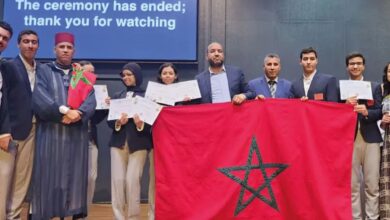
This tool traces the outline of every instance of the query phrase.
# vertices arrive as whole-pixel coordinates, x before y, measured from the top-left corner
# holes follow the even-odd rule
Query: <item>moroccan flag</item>
[[[92,89],[96,81],[96,75],[93,73],[88,72],[84,72],[81,70],[76,70],[77,67],[74,67],[71,77],[68,92],[68,105],[73,109],[78,109],[84,101],[88,96]]]
[[[155,149],[156,189],[156,208],[155,212],[157,220],[211,220],[248,219],[280,220],[347,220],[352,218],[351,201],[351,170],[354,133],[357,118],[352,106],[344,104],[311,101],[267,99],[262,101],[249,101],[238,107],[229,103],[171,107],[164,108],[155,122],[153,129],[153,137]]]

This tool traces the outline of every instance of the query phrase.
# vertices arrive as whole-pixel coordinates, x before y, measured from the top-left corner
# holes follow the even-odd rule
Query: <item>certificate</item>
[[[371,83],[369,81],[351,80],[340,80],[340,95],[342,100],[346,100],[348,98],[353,96],[357,96],[357,99],[372,100],[373,100],[371,87]]]
[[[123,98],[121,99],[111,99],[110,102],[109,111],[107,120],[116,120],[120,118],[121,118],[122,113],[126,113],[128,117],[129,118],[133,117],[133,116],[135,113],[134,109],[133,102],[132,103],[133,98]]]
[[[161,111],[162,110],[162,106],[156,103],[151,100],[138,96],[134,97],[130,97],[119,99],[111,99],[110,104],[108,118],[107,120],[116,120],[121,117],[122,113],[126,113],[128,118],[133,118],[134,114],[138,114],[141,120],[148,124],[152,125]]]
[[[179,102],[184,100],[186,98],[194,99],[201,98],[201,96],[197,80],[188,80],[190,81],[185,81],[177,83],[172,84],[168,85],[173,88],[174,92],[174,96],[175,102]]]
[[[150,125],[153,125],[154,122],[161,111],[162,110],[162,106],[156,103],[149,99],[144,98],[139,96],[137,96],[132,100],[135,108],[135,114],[136,112],[139,116],[141,120]]]
[[[149,81],[147,87],[145,94],[145,98],[147,98],[155,102],[172,106],[175,104],[174,94],[173,93],[174,91],[170,89],[168,85],[158,83]]]
[[[146,90],[145,97],[149,99],[159,103],[173,106],[177,102],[183,101],[185,98],[196,99],[201,97],[201,96],[197,80],[189,80],[191,81],[186,81],[167,85],[153,82],[149,82]]]
[[[108,95],[107,86],[105,85],[94,85],[95,94],[96,104],[97,102],[96,108],[97,110],[104,109],[109,109],[109,105],[105,102],[106,98],[110,97]]]

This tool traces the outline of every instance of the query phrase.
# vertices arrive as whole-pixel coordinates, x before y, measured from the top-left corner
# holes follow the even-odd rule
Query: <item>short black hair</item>
[[[6,30],[10,33],[10,38],[12,38],[13,32],[13,30],[10,24],[4,21],[0,21],[0,27]]]
[[[300,54],[300,58],[302,61],[303,54],[314,53],[316,58],[318,58],[317,55],[317,51],[312,47],[307,47],[309,48],[305,48],[301,50]]]
[[[27,35],[32,35],[30,34],[37,36],[38,40],[38,44],[39,42],[39,40],[38,35],[35,31],[30,29],[25,29],[27,30],[23,30],[18,34],[17,43],[19,44],[21,42],[22,36]]]
[[[365,65],[365,57],[363,56],[364,55],[358,52],[353,52],[349,54],[348,54],[345,59],[345,63],[347,67],[349,64],[349,60],[354,58],[358,57],[362,58],[363,62],[363,65]]]
[[[157,79],[158,82],[164,84],[164,83],[161,78],[161,76],[163,69],[167,67],[171,67],[173,70],[176,76],[176,80],[175,78],[174,83],[178,82],[178,73],[177,69],[173,63],[172,63],[166,62],[168,63],[164,63],[159,67]]]

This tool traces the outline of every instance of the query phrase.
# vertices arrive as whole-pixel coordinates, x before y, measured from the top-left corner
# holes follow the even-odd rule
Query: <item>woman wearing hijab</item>
[[[113,129],[112,135],[109,143],[111,158],[111,175],[112,205],[115,219],[139,219],[140,215],[140,200],[141,178],[148,150],[152,147],[152,137],[150,131],[151,127],[143,122],[138,115],[134,115],[133,118],[128,118],[127,114],[123,113],[120,119],[116,120],[108,121],[108,125]],[[113,96],[113,99],[124,98],[131,96],[143,96],[144,92],[140,87],[143,79],[140,65],[133,63],[127,63],[122,69],[121,73],[122,81],[126,88]],[[127,203],[127,214],[126,211],[126,201]]]

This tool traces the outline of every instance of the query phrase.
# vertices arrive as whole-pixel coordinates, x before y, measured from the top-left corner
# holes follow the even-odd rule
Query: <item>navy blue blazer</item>
[[[248,82],[248,87],[251,94],[248,98],[251,99],[255,98],[258,95],[262,95],[266,97],[271,98],[272,97],[270,92],[269,87],[267,80],[264,75],[260,77],[252,80]],[[291,98],[292,96],[290,89],[291,91],[291,82],[285,79],[279,78],[278,78],[276,86],[275,98]]]
[[[7,101],[7,87],[6,83],[4,79],[3,68],[3,60],[0,60],[0,74],[2,74],[3,81],[2,83],[2,87],[1,89],[2,95],[0,107],[0,135],[3,134],[10,133],[11,131],[11,129],[9,119]]]
[[[90,126],[89,137],[95,144],[98,149],[99,146],[98,142],[98,138],[97,125],[104,119],[105,119],[108,114],[108,110],[104,110],[97,110],[95,111],[93,116],[90,119]]]
[[[228,82],[231,98],[235,95],[242,93],[243,93],[247,96],[246,97],[250,96],[243,72],[240,68],[233,66],[226,65],[225,68],[227,76]],[[199,87],[201,95],[201,103],[212,103],[212,95],[211,90],[210,73],[208,69],[207,70],[195,76],[195,78],[198,82]]]
[[[7,97],[9,112],[9,119],[11,127],[11,133],[13,138],[17,140],[23,140],[27,138],[29,134],[32,127],[32,119],[33,115],[32,104],[32,93],[27,71],[23,62],[19,56],[4,63],[3,73],[5,80],[7,84]],[[37,63],[36,74],[39,74],[40,70],[40,65],[41,64]]]
[[[331,75],[320,73],[317,72],[314,76],[308,91],[307,97],[312,100],[316,99],[315,98],[315,94],[318,97],[322,97],[323,102],[324,101],[329,101],[338,102],[338,90],[337,81],[335,77]],[[300,98],[304,96],[305,96],[305,94],[303,82],[303,76],[300,77],[300,78],[292,82],[291,92],[294,98]]]
[[[151,126],[145,123],[143,131],[137,131],[136,127],[132,118],[130,118],[126,124],[122,126],[120,130],[118,131],[115,130],[115,124],[116,120],[107,121],[108,125],[113,131],[109,142],[109,146],[112,147],[122,148],[125,144],[126,140],[130,151],[130,153],[140,150],[150,150],[153,146],[151,131]],[[125,98],[128,91],[123,90],[113,95],[112,99]],[[139,93],[133,95],[144,95]]]
[[[382,142],[382,137],[380,133],[379,129],[376,122],[382,118],[382,97],[381,86],[377,83],[371,82],[372,93],[373,97],[373,101],[359,100],[359,104],[363,104],[366,105],[368,112],[368,116],[366,117],[361,114],[358,114],[358,121],[360,124],[360,131],[365,142],[368,143],[378,143]],[[356,138],[357,129],[355,129],[355,136]]]

